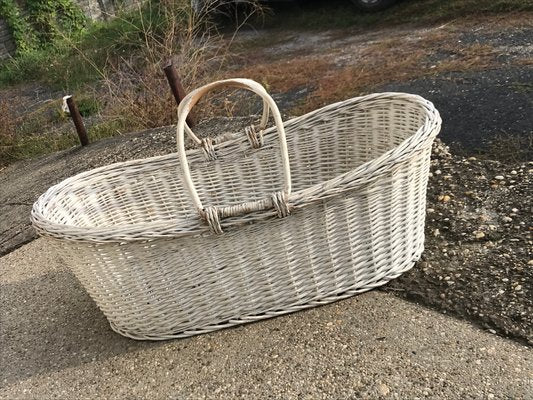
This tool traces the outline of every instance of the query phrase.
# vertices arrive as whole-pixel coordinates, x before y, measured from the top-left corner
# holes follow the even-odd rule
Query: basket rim
[[[72,184],[79,180],[99,175],[104,171],[114,171],[119,174],[123,168],[133,165],[167,161],[176,158],[177,152],[164,155],[131,160],[110,164],[76,174],[52,186],[36,200],[31,211],[31,223],[40,235],[53,237],[57,239],[98,243],[146,241],[210,233],[209,227],[195,214],[195,218],[181,219],[177,218],[160,222],[110,225],[101,227],[81,226],[54,222],[47,218],[48,204],[66,192]],[[379,156],[329,180],[322,182],[301,190],[292,192],[288,200],[293,211],[318,201],[337,196],[372,182],[384,173],[394,169],[400,162],[405,161],[429,147],[440,130],[441,120],[439,113],[431,102],[418,95],[398,92],[385,92],[356,97],[330,104],[284,122],[286,128],[299,123],[303,119],[352,103],[364,105],[377,101],[388,100],[403,100],[420,106],[426,111],[425,120],[417,131],[398,145]],[[245,221],[248,223],[277,217],[276,210],[265,210],[248,214]],[[247,141],[243,135],[230,135],[227,139],[214,144],[215,150],[231,146],[238,142]],[[243,217],[231,217],[224,220],[225,228],[244,224]],[[270,127],[264,131],[264,136],[276,135],[276,127]],[[195,148],[186,151],[187,155],[198,153],[201,149]]]

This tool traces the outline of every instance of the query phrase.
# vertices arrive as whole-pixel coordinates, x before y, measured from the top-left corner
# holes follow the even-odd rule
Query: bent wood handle
[[[222,232],[218,218],[222,218],[243,215],[248,213],[272,208],[276,208],[280,217],[286,216],[288,212],[288,207],[286,203],[291,192],[291,178],[289,158],[285,132],[281,115],[277,106],[273,99],[266,91],[263,86],[253,80],[237,78],[218,81],[209,84],[192,91],[183,99],[178,108],[177,141],[177,149],[183,174],[185,186],[200,216],[209,223],[213,231],[217,233]],[[276,192],[270,198],[248,202],[233,206],[219,207],[204,207],[199,197],[191,177],[190,170],[186,155],[184,135],[186,128],[186,117],[197,102],[210,90],[228,87],[247,89],[262,97],[265,108],[268,119],[268,110],[271,110],[279,137],[284,181],[284,186],[281,192]]]

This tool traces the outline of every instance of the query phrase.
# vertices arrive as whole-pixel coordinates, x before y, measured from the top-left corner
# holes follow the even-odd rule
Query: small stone
[[[436,237],[440,235],[440,233],[439,229],[435,229],[433,233],[434,236]]]
[[[471,161],[475,161],[478,159],[475,157],[469,157],[468,160]]]
[[[452,176],[450,175],[444,175],[443,178],[445,180],[451,180],[452,178]]]
[[[441,299],[445,299],[446,296],[445,293],[441,293],[440,296]]]
[[[523,288],[522,287],[521,285],[517,285],[514,289],[515,291],[519,291]]]
[[[382,384],[379,384],[377,388],[378,392],[381,396],[387,396],[390,392],[390,391],[389,387],[385,384],[381,383]]]
[[[437,169],[434,173],[436,175],[440,175],[442,173],[441,170]]]
[[[436,211],[432,208],[428,208],[427,211],[428,214],[433,213]]]
[[[510,280],[507,278],[503,278],[502,280],[503,282],[507,282]]]
[[[495,395],[491,393],[489,393],[487,397],[489,398],[487,399],[494,399]]]
[[[494,179],[502,181],[500,180],[504,180],[504,176],[500,175],[496,175]]]
[[[480,239],[485,237],[485,233],[480,231],[476,232],[475,231],[475,235],[476,239]]]
[[[532,259],[528,261],[528,265],[533,265],[533,259]]]
[[[517,175],[517,171],[515,170],[513,170],[509,173],[512,175]]]
[[[517,208],[513,208],[510,210],[514,213],[517,213],[519,210]]]
[[[505,216],[502,219],[503,221],[508,223],[513,221],[513,219],[511,217]]]
[[[448,195],[443,195],[442,200],[444,202],[449,202],[451,199],[452,198]]]
[[[493,329],[489,329],[489,332],[493,334],[496,334],[496,331]]]

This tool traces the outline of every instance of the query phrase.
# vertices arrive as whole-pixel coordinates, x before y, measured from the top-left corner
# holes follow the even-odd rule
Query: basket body
[[[48,237],[105,315],[116,332],[132,338],[158,340],[188,336],[320,305],[380,286],[412,267],[423,251],[426,189],[432,142],[440,127],[440,119],[430,104],[417,96],[389,94],[353,99],[324,108],[285,123],[292,175],[291,215],[279,219],[273,212],[263,218],[226,225],[221,235],[197,228],[201,225],[185,189],[176,154],[114,165],[82,174],[50,189],[36,204],[34,223],[40,233]],[[274,192],[281,184],[281,164],[275,132],[265,131],[263,148],[251,150],[246,140],[235,139],[217,148],[218,160],[206,161],[202,150],[192,150],[187,153],[200,196],[205,203],[233,205]],[[91,228],[114,226],[115,237],[108,237]],[[131,235],[131,226],[145,226],[140,234]],[[61,232],[57,221],[72,228],[68,233]],[[47,209],[54,227],[42,221]]]

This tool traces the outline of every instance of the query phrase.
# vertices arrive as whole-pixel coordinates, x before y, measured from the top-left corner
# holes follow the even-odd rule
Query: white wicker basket
[[[276,104],[261,85],[244,78],[216,82],[191,92],[179,106],[178,153],[114,164],[76,175],[50,188],[33,206],[32,221],[39,234],[48,237],[108,319],[113,330],[130,338],[155,340],[184,337],[267,318],[338,300],[380,286],[412,267],[423,251],[426,189],[432,143],[440,128],[441,118],[431,103],[418,96],[398,93],[375,94],[339,102],[283,123]],[[223,86],[246,88],[264,98],[264,113],[257,133],[253,126],[240,133],[227,135],[223,141],[196,138],[184,123],[189,110],[206,91]],[[184,138],[185,131],[201,146],[185,152]],[[264,129],[271,111],[276,127]]]

